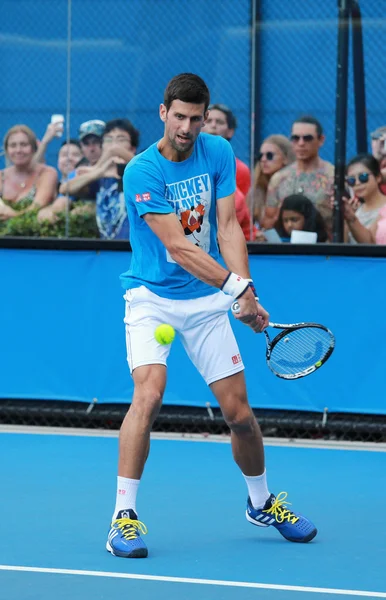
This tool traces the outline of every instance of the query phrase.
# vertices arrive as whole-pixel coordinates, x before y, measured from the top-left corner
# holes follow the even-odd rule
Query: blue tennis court
[[[36,434],[1,432],[0,437],[1,517],[0,582],[1,598],[9,600],[47,600],[54,596],[57,600],[101,600],[125,597],[143,600],[161,598],[190,600],[197,597],[216,600],[246,599],[301,600],[347,597],[386,598],[384,502],[386,487],[386,452],[382,446],[375,450],[334,449],[288,446],[270,446],[266,448],[268,480],[271,492],[288,491],[295,510],[306,513],[318,526],[319,534],[311,544],[290,544],[273,529],[262,530],[249,524],[244,517],[246,494],[245,484],[231,458],[229,443],[158,439],[154,440],[138,499],[139,517],[148,526],[149,559],[130,560],[113,557],[104,548],[115,497],[118,438],[80,435]]]

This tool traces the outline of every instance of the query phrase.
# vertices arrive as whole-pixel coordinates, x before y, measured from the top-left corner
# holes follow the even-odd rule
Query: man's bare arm
[[[247,278],[226,270],[209,255],[201,249],[187,240],[184,234],[180,223],[174,213],[167,214],[148,213],[143,216],[148,225],[165,246],[173,260],[190,273],[199,279],[212,286],[221,289],[235,298],[241,295],[238,300],[241,310],[237,317],[257,332],[261,331],[268,323],[268,315],[261,306],[260,313],[252,290],[248,285]]]
[[[243,277],[249,279],[250,275],[248,260],[248,255],[245,238],[236,216],[234,193],[217,201],[218,235],[218,240],[222,256],[229,270],[237,273]]]
[[[219,264],[209,255],[200,248],[188,241],[185,236],[180,223],[174,213],[167,214],[151,213],[144,214],[145,221],[155,234],[162,242],[175,262],[194,276],[208,284],[217,288],[221,288],[228,275],[228,271]]]
[[[104,169],[98,166],[94,166],[87,173],[80,175],[61,184],[59,188],[59,193],[63,195],[69,194],[70,195],[76,195],[82,191],[86,192],[89,184],[103,176]]]

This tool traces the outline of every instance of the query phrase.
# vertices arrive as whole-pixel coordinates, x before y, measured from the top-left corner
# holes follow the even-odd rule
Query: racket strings
[[[287,332],[286,335],[273,344],[270,360],[271,366],[276,372],[283,374],[295,374],[305,370],[323,360],[331,346],[331,334],[323,329],[317,328],[304,327],[299,329]]]

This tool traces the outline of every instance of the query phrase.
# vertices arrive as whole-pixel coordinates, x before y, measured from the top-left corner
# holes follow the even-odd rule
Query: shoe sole
[[[295,538],[291,538],[284,535],[280,530],[275,527],[280,534],[287,540],[291,542],[300,543],[307,543],[314,539],[317,534],[317,530],[316,528],[306,536],[305,537],[301,539]],[[246,512],[247,521],[256,526],[263,527],[269,527],[270,525],[263,524],[256,521],[250,517],[247,511]]]
[[[146,548],[140,548],[133,550],[130,554],[115,552],[112,548],[108,541],[106,544],[106,550],[112,554],[114,556],[125,558],[146,558],[148,555],[148,549]]]

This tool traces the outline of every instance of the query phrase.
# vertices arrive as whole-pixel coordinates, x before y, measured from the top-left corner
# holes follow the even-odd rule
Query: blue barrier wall
[[[1,292],[0,299],[1,330],[0,363],[1,368],[0,398],[52,399],[109,402],[128,402],[131,396],[132,383],[126,363],[123,317],[124,303],[118,277],[128,266],[131,254],[123,252],[24,250],[0,249]],[[328,325],[335,333],[337,340],[336,350],[326,365],[317,372],[301,380],[289,382],[276,378],[265,365],[265,341],[248,328],[232,320],[246,366],[246,372],[251,404],[255,407],[322,411],[326,406],[331,411],[386,414],[384,371],[386,363],[385,327],[386,259],[303,256],[250,256],[251,270],[263,303],[271,313],[271,319],[284,322],[315,321]],[[172,348],[165,404],[204,406],[207,401],[216,404],[211,394],[185,355],[177,339]]]

